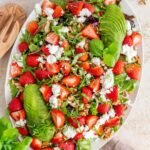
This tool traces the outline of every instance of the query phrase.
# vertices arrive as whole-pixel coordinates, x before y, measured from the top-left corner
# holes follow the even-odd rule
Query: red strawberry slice
[[[139,80],[141,72],[141,67],[137,64],[131,64],[127,66],[126,71],[127,75],[132,79],[135,80]]]
[[[53,18],[60,18],[63,14],[63,10],[61,6],[56,6],[56,7],[53,14]]]
[[[103,114],[107,113],[110,109],[110,105],[106,103],[104,104],[99,104],[97,110],[100,114]]]
[[[62,133],[61,132],[57,132],[59,133],[56,133],[54,137],[52,138],[51,143],[56,144],[57,144],[63,141],[64,139],[64,137]]]
[[[30,21],[32,22],[29,22],[27,26],[27,30],[31,35],[35,35],[38,31],[39,27],[38,22],[34,21]]]
[[[46,66],[46,67],[50,75],[54,75],[60,72],[60,69],[58,64],[57,63],[51,64],[50,65],[47,61]]]
[[[83,62],[80,66],[86,71],[88,71],[90,68],[90,64],[87,62]]]
[[[83,53],[86,51],[82,48],[75,48],[75,50],[76,54]]]
[[[19,81],[22,86],[25,86],[27,84],[34,84],[36,82],[34,77],[31,72],[27,71],[23,73],[20,77]]]
[[[42,150],[55,150],[52,148],[42,148]]]
[[[86,37],[90,39],[99,39],[99,35],[97,34],[92,24],[89,24],[89,25],[85,27],[82,31],[82,36]]]
[[[84,4],[85,3],[78,1],[80,2],[75,2],[69,3],[68,8],[69,12],[70,10],[73,15],[78,15],[82,9]]]
[[[115,65],[113,69],[113,73],[116,75],[119,75],[123,73],[124,71],[125,65],[124,61],[120,60],[118,60]]]
[[[99,77],[104,74],[104,71],[102,67],[98,66],[94,67],[93,67],[88,70],[88,72],[94,76]]]
[[[26,59],[26,62],[28,66],[33,67],[37,67],[39,64],[39,60],[38,62],[39,55],[35,54],[31,54],[33,55],[28,55]]]
[[[121,104],[114,106],[114,109],[117,117],[118,115],[118,117],[122,116],[124,110],[124,106]]]
[[[61,45],[61,47],[65,48],[63,49],[68,49],[70,46],[68,41],[66,40],[64,40]]]
[[[83,133],[77,133],[73,139],[77,141],[83,138],[84,138]]]
[[[28,128],[26,127],[17,127],[19,133],[23,136],[28,136],[29,134]]]
[[[123,42],[123,46],[124,45],[132,46],[133,45],[133,41],[131,36],[126,36]]]
[[[19,94],[19,99],[22,103],[24,99],[24,97],[23,92]]]
[[[99,118],[98,116],[93,115],[90,115],[86,116],[86,125],[91,129],[96,123]]]
[[[28,43],[26,42],[21,42],[18,46],[19,51],[22,53],[27,50],[28,50],[29,46],[28,48]]]
[[[106,97],[112,101],[112,102],[116,102],[118,99],[118,94],[119,96],[118,91],[118,87],[116,86],[114,86],[112,91],[110,93],[106,94]]]
[[[120,118],[118,117],[114,117],[116,118],[112,118],[107,121],[106,122],[104,126],[108,127],[112,127],[116,126],[120,124]]]
[[[42,85],[40,89],[40,93],[41,92],[45,102],[49,102],[49,100],[52,95],[52,90],[49,86],[45,85]]]
[[[133,42],[133,46],[137,46],[141,44],[142,40],[142,35],[141,34],[137,32],[133,32],[131,36]]]
[[[84,4],[83,8],[87,8],[91,13],[94,13],[95,9],[93,5],[92,7],[92,5],[88,3],[84,3]]]
[[[62,79],[62,83],[67,86],[70,87],[77,87],[79,85],[80,81],[80,77],[78,76],[72,75],[70,76],[65,77]]]
[[[64,142],[63,142],[58,145],[59,148],[63,150],[75,150],[75,145],[73,141],[72,140],[68,140]]]
[[[90,82],[89,87],[93,92],[96,92],[100,90],[100,80],[101,79],[97,78],[95,79],[94,79]]]
[[[45,46],[42,46],[41,51],[42,49],[42,52],[46,55],[50,55],[49,49]]]
[[[22,104],[18,98],[13,98],[10,102],[8,106],[10,113],[13,112],[21,110],[23,108]]]
[[[26,118],[26,114],[24,110],[23,109],[15,112],[10,113],[10,116],[16,121],[20,120],[24,120]]]
[[[60,128],[64,126],[65,121],[65,117],[62,111],[54,109],[51,110],[51,115],[54,122],[56,128]]]
[[[58,35],[53,32],[52,32],[47,35],[45,40],[49,43],[51,44],[58,45],[59,43],[59,39],[60,39]]]
[[[85,123],[86,117],[84,116],[80,116],[82,117],[78,117],[77,120],[80,125],[80,126],[85,125]]]
[[[64,76],[68,76],[69,75],[71,71],[71,67],[69,62],[65,61],[60,61],[62,62],[59,62],[60,69]]]
[[[74,118],[69,117],[68,119],[68,123],[75,128],[78,128],[77,120]]]
[[[83,87],[82,89],[82,93],[85,94],[86,97],[83,96],[82,100],[84,104],[87,104],[89,102],[93,95],[91,89],[87,87]]]
[[[22,68],[15,62],[16,63],[12,63],[11,68],[11,73],[10,73],[12,78],[14,78],[20,76],[22,73]]]
[[[40,80],[47,79],[48,79],[51,74],[46,70],[42,70],[38,69],[39,70],[35,70],[35,74],[36,78]]]
[[[106,6],[111,4],[115,4],[116,2],[116,0],[104,0],[104,3]]]
[[[42,145],[42,143],[39,139],[35,138],[32,138],[32,140],[31,147],[35,150],[40,150]]]
[[[86,53],[82,56],[78,59],[78,60],[83,62],[87,60],[89,56],[88,57],[88,53]],[[76,54],[83,53],[86,51],[82,48],[76,48],[75,50]]]

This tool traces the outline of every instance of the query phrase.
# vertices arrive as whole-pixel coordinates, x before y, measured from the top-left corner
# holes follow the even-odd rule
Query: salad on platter
[[[32,137],[31,147],[35,150],[91,150],[91,142],[100,139],[104,140],[110,138],[119,128],[123,123],[124,112],[127,110],[130,103],[130,94],[133,93],[137,86],[140,78],[141,70],[140,60],[137,51],[137,47],[142,43],[142,37],[134,23],[134,16],[129,16],[123,13],[118,1],[114,0],[99,0],[77,1],[70,0],[69,2],[62,0],[44,0],[39,4],[35,4],[35,10],[36,17],[30,21],[23,32],[18,45],[18,53],[13,55],[10,72],[9,85],[12,98],[8,106],[10,116],[23,139],[27,136]]]

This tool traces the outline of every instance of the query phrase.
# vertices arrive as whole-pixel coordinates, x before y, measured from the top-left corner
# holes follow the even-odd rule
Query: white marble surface
[[[139,18],[139,20],[141,24],[144,35],[144,55],[145,57],[143,71],[143,77],[141,86],[137,101],[130,115],[128,120],[117,135],[117,137],[123,141],[124,141],[133,146],[135,150],[149,150],[150,148],[150,57],[150,26],[150,1],[148,0],[148,2],[146,6],[139,6],[137,0],[128,0],[130,3],[133,9],[136,13]],[[4,91],[4,85],[5,73],[8,60],[9,56],[9,52],[1,61],[0,59],[0,116],[2,116],[5,112],[6,104],[5,106]],[[33,8],[34,4],[40,0],[0,0],[0,5],[7,3],[16,3],[20,4],[26,11],[28,15],[29,14]]]

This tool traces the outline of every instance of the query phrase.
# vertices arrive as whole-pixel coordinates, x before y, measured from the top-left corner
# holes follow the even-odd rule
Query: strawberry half
[[[39,60],[38,62],[39,55],[35,54],[30,54],[32,55],[28,55],[26,59],[26,62],[28,66],[33,67],[37,67],[39,64]]]
[[[38,33],[38,29],[39,27],[38,22],[34,21],[32,21],[28,23],[27,27],[27,31],[32,35],[36,35],[37,31]]]
[[[70,76],[65,77],[62,79],[62,83],[67,86],[70,87],[77,87],[79,85],[80,81],[80,77],[78,76],[72,75]]]
[[[21,101],[17,98],[13,98],[10,102],[8,106],[10,113],[13,112],[21,110],[23,107]]]
[[[20,120],[24,120],[26,118],[26,114],[24,110],[23,109],[15,112],[10,113],[10,116],[16,121]]]
[[[65,61],[60,61],[59,63],[60,69],[64,76],[68,76],[69,75],[71,71],[71,67],[69,62]]]
[[[90,64],[87,62],[83,62],[80,66],[86,71],[88,71],[90,68]]]
[[[64,142],[63,142],[58,145],[59,148],[63,150],[75,150],[75,145],[73,141],[72,140],[68,140]]]
[[[86,95],[86,97],[83,96],[82,100],[84,104],[87,104],[89,102],[93,95],[91,89],[87,87],[83,87],[82,89],[82,93]]]
[[[27,127],[17,127],[19,133],[23,136],[28,136],[29,135],[29,131]]]
[[[137,46],[141,44],[142,40],[142,35],[141,34],[137,32],[133,32],[131,36],[133,42],[133,46]]]
[[[60,40],[59,36],[60,35],[58,35],[53,32],[52,32],[47,35],[45,40],[49,43],[54,45],[58,45],[59,43],[59,38]]]
[[[46,70],[41,70],[39,69],[34,71],[36,78],[40,80],[47,79],[48,79],[51,74]]]
[[[104,104],[99,104],[97,110],[100,114],[103,114],[107,113],[110,109],[110,105],[106,103]]]
[[[94,67],[93,67],[88,70],[88,72],[94,76],[99,77],[104,74],[104,71],[102,67],[98,66]]]
[[[45,85],[42,85],[40,89],[40,93],[41,92],[45,102],[49,102],[49,100],[52,95],[52,90],[49,86]]]
[[[114,117],[116,118],[112,118],[107,121],[106,122],[104,126],[107,127],[112,127],[116,126],[120,124],[120,118],[118,117]]]
[[[83,8],[87,8],[91,13],[94,13],[95,9],[93,5],[92,7],[92,5],[88,3],[84,3],[84,4]]]
[[[42,49],[42,52],[46,55],[50,55],[49,49],[45,46],[42,46],[41,51]]]
[[[133,41],[131,36],[126,36],[123,42],[123,46],[124,45],[132,46],[133,45]]]
[[[14,78],[20,76],[22,73],[22,68],[15,62],[16,63],[12,63],[11,68],[11,69],[10,73],[12,78]]]
[[[64,137],[62,133],[61,132],[57,132],[59,133],[56,133],[54,137],[52,138],[51,143],[56,144],[57,144],[63,141],[64,139]]]
[[[51,64],[50,65],[47,61],[46,63],[46,67],[49,73],[49,75],[54,75],[60,72],[60,68],[58,64],[57,63]]]
[[[100,80],[101,79],[97,78],[95,79],[94,79],[90,82],[89,87],[93,92],[96,92],[100,90]]]
[[[118,115],[118,117],[122,116],[124,110],[124,106],[121,104],[114,106],[114,109],[117,117]]]
[[[122,60],[118,60],[115,65],[113,69],[113,73],[116,75],[119,75],[123,73],[124,72],[125,64]]]
[[[32,75],[33,74],[28,71],[27,71],[23,73],[20,77],[19,81],[22,86],[25,86],[27,84],[34,84],[36,82],[34,76]]]
[[[73,139],[77,141],[83,138],[84,138],[83,133],[77,133]]]
[[[32,138],[32,140],[31,147],[35,150],[40,150],[42,145],[42,142],[39,140],[35,138]]]
[[[69,42],[66,40],[64,40],[61,45],[61,47],[64,47],[62,48],[66,49],[70,47]]]
[[[86,125],[91,129],[96,123],[99,118],[98,116],[93,115],[90,115],[86,116]]]
[[[60,128],[64,126],[65,121],[65,117],[62,111],[54,109],[51,110],[51,115],[54,122],[56,128]]]
[[[60,18],[63,14],[63,10],[61,6],[56,6],[56,7],[53,14],[53,18]]]
[[[110,93],[106,94],[106,97],[112,101],[112,102],[116,102],[118,99],[118,94],[119,96],[118,91],[118,87],[116,86],[114,86],[112,91]]]
[[[22,53],[28,49],[29,47],[28,48],[28,43],[26,42],[21,42],[18,46],[19,51]]]

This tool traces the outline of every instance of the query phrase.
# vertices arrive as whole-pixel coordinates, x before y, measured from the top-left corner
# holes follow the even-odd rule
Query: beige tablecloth
[[[131,149],[127,148],[127,144],[120,144],[120,141],[123,142],[130,144],[128,145],[132,145],[135,150],[149,150],[150,148],[150,95],[150,69],[149,71],[150,65],[150,58],[149,60],[150,54],[150,5],[150,1],[148,0],[148,4],[145,6],[140,6],[137,4],[137,0],[130,0],[131,5],[136,12],[142,26],[143,31],[144,35],[144,39],[145,45],[144,50],[145,58],[143,71],[144,73],[143,79],[139,96],[138,95],[138,100],[128,120],[123,127],[116,136],[117,140],[115,139],[105,147],[104,146],[103,150],[113,150],[117,147],[118,150],[129,150]],[[6,54],[4,58],[0,60],[0,116],[2,116],[5,112],[6,104],[5,106],[4,91],[4,84],[6,68],[8,62],[9,54],[9,53]],[[0,0],[0,5],[7,3],[16,3],[20,4],[26,11],[28,15],[29,14],[33,8],[35,3],[39,2],[41,0]],[[118,139],[121,140],[118,142]]]

